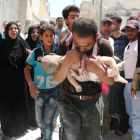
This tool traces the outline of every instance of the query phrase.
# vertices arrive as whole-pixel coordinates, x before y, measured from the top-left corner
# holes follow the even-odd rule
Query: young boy
[[[44,72],[41,67],[41,61],[42,57],[49,54],[50,53],[55,53],[56,49],[56,46],[53,44],[55,32],[53,26],[49,24],[45,23],[46,24],[42,24],[40,28],[40,37],[43,42],[43,46],[42,44],[40,47],[33,50],[28,57],[26,61],[27,64],[25,68],[25,76],[28,83],[31,96],[31,97],[35,99],[35,103],[36,119],[38,126],[43,132],[44,130],[43,140],[51,140],[52,136],[52,129],[53,119],[57,108],[56,101],[57,96],[61,94],[61,86],[53,82],[53,75]],[[30,72],[33,67],[34,71],[34,82],[31,78]]]

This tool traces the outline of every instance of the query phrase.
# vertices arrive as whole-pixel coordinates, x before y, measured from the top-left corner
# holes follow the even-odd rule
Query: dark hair
[[[76,32],[76,34],[80,37],[87,37],[91,35],[93,35],[94,40],[96,38],[97,30],[97,26],[95,22],[91,19],[85,18],[79,18],[75,20],[72,26],[72,32]]]
[[[56,26],[56,23],[54,21],[50,21],[50,25],[51,24],[54,26]]]
[[[115,20],[119,23],[122,23],[122,18],[116,15],[115,14],[112,18],[111,16],[111,19],[117,19]]]
[[[80,9],[75,5],[70,5],[66,7],[65,7],[62,12],[63,18],[66,19],[67,19],[70,12],[72,11],[76,11],[80,13]]]
[[[40,28],[40,35],[43,36],[44,32],[48,30],[51,30],[55,36],[55,30],[51,24],[45,23],[41,25]]]
[[[65,20],[62,18],[64,17],[58,17],[57,16],[56,21],[59,19]]]
[[[139,21],[139,17],[137,15],[133,14],[131,15],[130,15],[128,19],[127,20],[127,21],[131,20],[135,20]]]

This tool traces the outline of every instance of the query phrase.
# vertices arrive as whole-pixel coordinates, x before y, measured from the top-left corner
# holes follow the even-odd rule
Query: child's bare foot
[[[82,87],[80,85],[76,85],[75,88],[77,92],[81,92],[82,91]]]
[[[107,75],[108,77],[112,77],[116,75],[117,73],[118,75],[119,69],[118,71],[118,67],[114,67],[113,69],[108,68],[107,71]]]
[[[118,74],[115,76],[114,77],[114,81],[115,81],[127,84],[129,82],[126,80]]]

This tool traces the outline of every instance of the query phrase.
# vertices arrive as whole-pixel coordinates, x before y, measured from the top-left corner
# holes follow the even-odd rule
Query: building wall
[[[89,1],[90,3],[90,18],[92,18],[97,24],[99,30],[100,26],[100,22],[102,18],[103,19],[107,13],[110,14],[115,14],[115,13],[120,16],[121,16],[123,20],[122,24],[122,28],[126,23],[126,19],[132,14],[138,14],[138,12],[140,9],[140,0],[102,0],[102,15],[100,15],[101,7],[101,0],[91,0]]]
[[[90,7],[89,9],[90,5],[90,2],[88,1],[83,1],[80,6],[80,12],[81,10],[80,15],[80,17],[90,18]]]
[[[43,18],[48,18],[49,20],[49,13],[51,13],[47,10],[49,10],[48,5],[46,5],[46,2],[48,2],[48,0],[0,0],[0,32],[2,32],[3,31],[2,26],[3,21],[20,21],[22,24],[22,31],[23,33],[27,32],[30,25],[39,23],[40,19]]]
[[[19,13],[18,15],[19,11],[18,8],[19,10],[19,0],[0,0],[0,31],[3,31],[2,25],[3,21],[14,21],[19,20]]]

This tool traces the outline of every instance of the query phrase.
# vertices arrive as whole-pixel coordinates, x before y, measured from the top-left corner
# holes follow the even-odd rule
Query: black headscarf
[[[28,36],[26,40],[28,43],[32,51],[35,47],[36,48],[38,47],[42,44],[40,38],[38,37],[36,41],[33,40],[31,36],[32,32],[35,28],[38,28],[39,30],[39,27],[35,25],[33,25],[29,27],[28,32]]]
[[[6,41],[8,42],[10,46],[14,47],[18,47],[17,46],[19,39],[19,28],[17,24],[18,23],[11,21],[13,22],[10,22],[6,25],[5,30]],[[9,35],[9,29],[12,24],[16,25],[18,29],[18,35],[16,39],[12,39]]]
[[[18,30],[19,31],[19,27],[18,27],[17,23],[12,21],[13,22],[10,22],[6,25],[5,30],[5,35],[7,37],[0,42],[1,53],[0,51],[1,56],[4,55],[8,55],[9,53],[8,59],[9,57],[10,62],[15,66],[16,65],[12,63],[15,63],[11,61],[11,57],[15,57],[16,59],[20,54],[18,53],[22,53],[22,57],[24,64],[27,57],[26,47],[27,48],[29,49],[29,47],[27,43],[20,37],[19,32],[18,32],[17,38],[16,39],[12,39],[9,35],[9,29],[12,24],[16,25]],[[21,49],[21,52],[19,52],[19,49]]]

